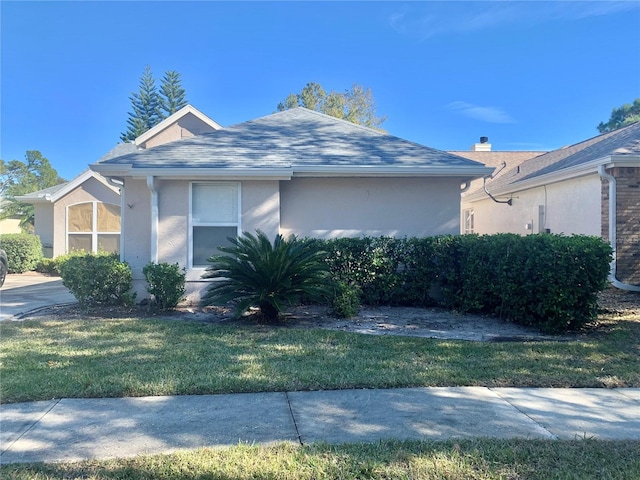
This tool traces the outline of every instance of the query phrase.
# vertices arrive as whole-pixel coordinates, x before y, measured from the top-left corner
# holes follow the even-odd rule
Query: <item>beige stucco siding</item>
[[[66,253],[67,240],[66,242],[67,207],[76,204],[95,201],[109,204],[120,205],[121,200],[119,195],[101,182],[94,178],[89,178],[79,187],[73,190],[55,203],[53,207],[53,256],[55,257]],[[45,219],[47,215],[41,215]]]
[[[280,221],[280,206],[279,181],[244,181],[241,186],[241,230],[254,233],[257,230],[261,230],[271,238],[273,238],[279,233]]]
[[[285,235],[309,236],[319,238],[354,237],[363,235],[374,236],[426,236],[459,233],[460,180],[453,178],[295,178],[280,182],[281,216],[281,233]]]
[[[183,266],[187,266],[188,244],[189,181],[163,181],[157,181],[158,199],[158,262],[177,263]]]
[[[194,136],[200,134],[215,131],[215,129],[190,113],[168,126],[147,141],[141,146],[146,149],[173,141]]]
[[[56,255],[53,248],[54,242],[54,205],[50,203],[45,204],[34,204],[34,211],[35,217],[34,231],[35,235],[39,236],[43,247],[43,255],[48,258]],[[62,245],[62,253],[64,253],[64,242]]]
[[[549,229],[551,233],[595,235],[599,236],[601,232],[601,184],[599,176],[595,174],[574,179],[521,191],[514,193],[512,206],[496,203],[489,199],[471,203],[463,202],[463,208],[474,208],[474,233],[485,234],[508,232],[521,234],[536,233]],[[533,224],[530,231],[524,227],[528,224]],[[544,214],[540,217],[540,206]]]
[[[150,247],[151,243],[150,236],[150,194],[145,180],[126,178],[123,193],[122,228],[123,236],[121,243],[121,256],[130,264],[135,279],[142,279],[142,269],[150,260]]]

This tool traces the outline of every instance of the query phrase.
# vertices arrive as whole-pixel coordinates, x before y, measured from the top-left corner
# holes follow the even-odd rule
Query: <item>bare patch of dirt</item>
[[[167,318],[209,322],[231,326],[259,325],[264,328],[317,328],[376,335],[395,335],[481,341],[516,341],[574,339],[586,333],[582,332],[559,336],[545,335],[534,329],[503,321],[493,317],[477,315],[462,315],[436,308],[390,307],[362,307],[355,318],[343,319],[332,317],[326,306],[306,305],[292,307],[278,324],[263,324],[257,312],[252,312],[238,319],[233,318],[230,309],[219,307],[195,308],[183,307],[173,312],[152,313],[146,306],[135,305],[131,307],[103,307],[91,310],[81,310],[77,304],[51,307],[32,314],[28,318],[65,320],[146,317]],[[640,322],[640,294],[609,289],[599,295],[599,308],[610,323],[612,317],[636,315]],[[591,330],[598,330],[597,324]]]

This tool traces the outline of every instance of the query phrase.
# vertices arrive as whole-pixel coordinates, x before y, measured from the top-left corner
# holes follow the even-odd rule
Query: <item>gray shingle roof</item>
[[[138,147],[133,143],[119,143],[108,152],[99,159],[98,162],[102,162],[110,159],[118,157],[138,151]]]
[[[488,181],[487,186],[490,191],[508,192],[517,190],[521,183],[546,175],[567,171],[612,155],[621,156],[640,156],[640,121],[629,126],[591,138],[582,142],[555,150],[528,160],[502,174],[493,180]],[[474,192],[469,198],[478,196],[479,192]]]
[[[302,108],[297,108],[273,114],[213,132],[179,140],[145,150],[101,160],[100,165],[130,165],[134,169],[159,168],[242,168],[253,169],[268,168],[365,166],[370,167],[411,167],[484,168],[482,164],[442,151],[421,145],[381,132]]]

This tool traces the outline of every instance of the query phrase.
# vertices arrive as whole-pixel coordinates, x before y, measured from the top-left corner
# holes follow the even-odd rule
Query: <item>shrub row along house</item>
[[[600,236],[612,244],[615,256],[612,266],[612,283],[620,288],[640,291],[640,122],[566,147],[509,164],[490,179],[480,183],[463,194],[462,209],[465,231],[481,234],[508,232],[526,234],[543,232]],[[478,152],[473,158],[484,163],[481,155],[491,158],[493,152]]]
[[[242,232],[261,230],[271,237],[276,235],[325,238],[345,236],[426,236],[458,233],[460,228],[460,185],[493,171],[482,164],[306,109],[296,108],[226,128],[185,138],[95,163],[90,168],[121,186],[123,206],[121,256],[133,267],[134,280],[141,280],[140,271],[148,261],[178,263],[187,269],[188,293],[195,297],[207,285],[200,279],[216,247]]]
[[[292,109],[225,128],[188,105],[131,143],[119,145],[58,192],[36,192],[20,199],[45,205],[54,214],[36,210],[36,234],[52,240],[54,257],[76,247],[117,251],[131,265],[138,295],[144,295],[143,267],[150,262],[178,263],[187,269],[189,297],[195,301],[206,284],[201,278],[210,255],[231,236],[260,229],[272,237],[278,233],[323,238],[370,236],[429,236],[445,234],[513,232],[523,234],[550,231],[554,233],[601,235],[618,248],[614,272],[617,286],[632,289],[640,285],[640,123],[554,152],[491,152],[484,138],[473,152],[444,152],[302,108]],[[120,232],[104,231],[105,224],[113,230],[117,212]],[[106,189],[101,193],[89,186],[97,181]],[[111,196],[117,189],[122,197],[117,201]]]

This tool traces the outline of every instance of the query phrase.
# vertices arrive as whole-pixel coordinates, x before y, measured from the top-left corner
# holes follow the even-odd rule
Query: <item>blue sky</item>
[[[443,150],[466,150],[482,136],[488,136],[494,150],[550,150],[598,135],[597,124],[608,119],[612,109],[640,97],[640,1],[362,2],[175,2],[169,1],[55,2],[1,1],[1,120],[0,158],[23,160],[26,150],[40,150],[64,178],[71,179],[113,147],[125,129],[131,93],[136,91],[145,66],[149,65],[158,81],[167,69],[180,72],[189,103],[225,127],[275,112],[278,102],[313,80],[328,90],[345,91],[355,82],[373,90],[378,114],[388,117],[383,126],[390,134]]]

